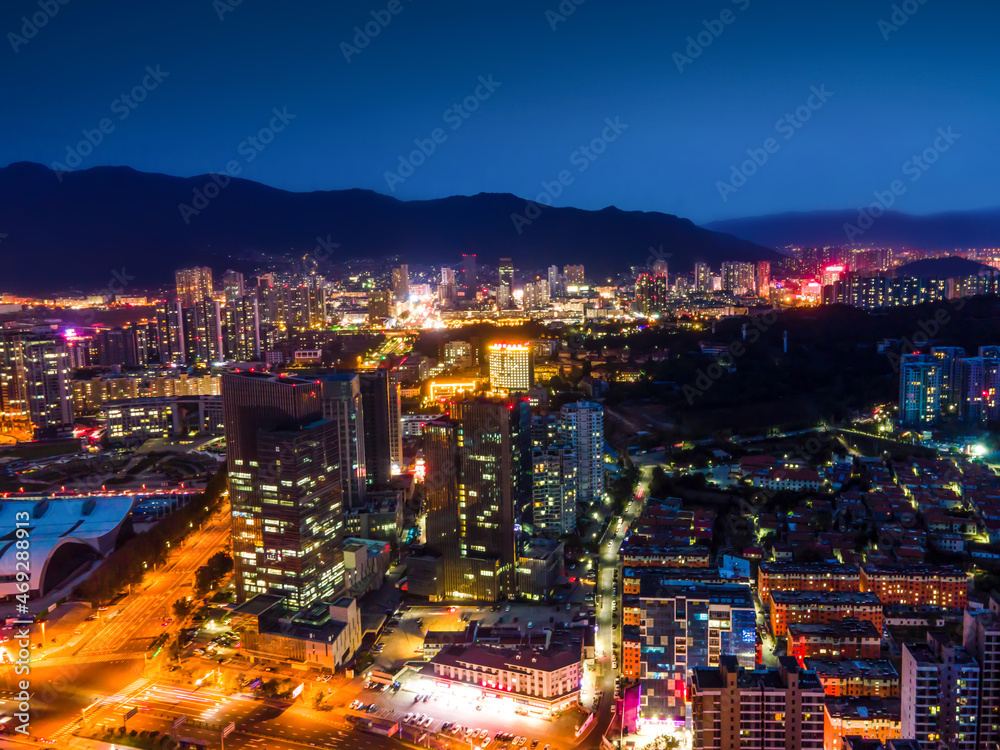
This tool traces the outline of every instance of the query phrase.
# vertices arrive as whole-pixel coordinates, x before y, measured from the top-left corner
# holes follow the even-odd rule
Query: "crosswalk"
[[[131,683],[127,686],[116,693],[101,700],[101,704],[105,706],[113,706],[129,700],[153,684],[153,680],[146,678],[139,678]],[[50,738],[54,740],[59,740],[70,735],[76,730],[80,723],[80,719],[76,719],[55,732]]]

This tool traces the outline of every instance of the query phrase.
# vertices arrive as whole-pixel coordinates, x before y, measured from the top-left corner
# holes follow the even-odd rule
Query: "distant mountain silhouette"
[[[889,212],[875,219],[862,234],[852,234],[853,244],[859,246],[890,246],[932,250],[1000,247],[1000,208],[971,211],[942,213],[924,216],[917,216],[896,212]],[[845,225],[861,226],[857,210],[777,214],[713,222],[703,225],[707,229],[733,234],[766,247],[781,248],[788,246],[843,246],[851,244]]]
[[[518,268],[533,269],[553,264],[584,263],[591,279],[665,257],[673,270],[690,271],[696,261],[718,266],[725,260],[775,260],[775,252],[733,236],[709,231],[681,218],[661,213],[627,212],[611,207],[598,211],[545,207],[518,233],[511,215],[525,216],[526,200],[505,193],[406,202],[365,190],[294,193],[235,178],[218,191],[211,175],[182,178],[118,167],[102,167],[58,174],[39,164],[16,163],[0,170],[0,290],[42,293],[57,290],[117,290],[123,277],[131,289],[140,290],[172,282],[174,269],[198,262],[218,270],[280,254],[301,258],[322,243],[336,243],[340,247],[316,253],[335,262],[352,258],[378,258],[396,254],[412,263],[459,263],[461,253],[477,253],[480,263],[495,264],[499,257],[511,257]],[[195,202],[195,190],[203,191],[211,200]],[[181,203],[191,207],[182,216]]]

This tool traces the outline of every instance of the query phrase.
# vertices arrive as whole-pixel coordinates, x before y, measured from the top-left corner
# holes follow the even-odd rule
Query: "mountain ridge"
[[[101,167],[58,173],[33,162],[16,162],[0,169],[0,225],[1,291],[44,294],[57,289],[93,290],[107,287],[111,278],[127,277],[133,290],[170,285],[174,270],[197,262],[221,270],[280,255],[298,256],[320,245],[336,248],[329,262],[398,255],[414,264],[459,263],[461,253],[477,253],[481,264],[494,265],[499,257],[511,257],[516,266],[530,270],[551,264],[584,263],[591,278],[666,258],[672,269],[689,271],[697,261],[717,266],[725,260],[775,260],[780,256],[772,250],[727,234],[709,231],[684,218],[657,212],[625,211],[611,205],[596,212],[570,207],[539,206],[539,214],[518,232],[511,215],[525,213],[530,201],[508,193],[488,193],[409,202],[361,188],[336,191],[291,192],[236,177],[217,175],[182,177],[140,171],[130,167]]]

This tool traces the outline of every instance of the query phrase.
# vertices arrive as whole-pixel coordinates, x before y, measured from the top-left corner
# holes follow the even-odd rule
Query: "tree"
[[[175,615],[178,619],[183,619],[189,615],[193,608],[193,603],[183,599],[179,599],[173,603],[172,608]]]

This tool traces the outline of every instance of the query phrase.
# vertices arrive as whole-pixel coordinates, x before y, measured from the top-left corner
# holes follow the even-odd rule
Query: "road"
[[[200,530],[196,530],[159,570],[150,571],[142,585],[106,612],[99,612],[101,618],[92,625],[86,624],[64,644],[32,660],[30,680],[37,696],[33,710],[32,737],[49,737],[71,731],[82,710],[99,698],[116,695],[121,701],[130,697],[129,688],[146,674],[146,651],[154,639],[166,630],[173,634],[179,623],[175,620],[167,624],[173,602],[189,592],[185,589],[193,581],[194,571],[216,552],[223,549],[229,538],[229,509],[226,503]],[[0,668],[0,687],[10,689],[20,679],[10,666]]]
[[[596,738],[598,730],[603,732],[610,722],[611,711],[614,706],[615,680],[621,669],[620,656],[622,582],[619,577],[615,594],[615,574],[618,569],[618,553],[630,526],[643,513],[653,467],[642,467],[635,499],[626,507],[620,527],[617,518],[612,518],[599,545],[600,566],[598,571],[597,588],[600,604],[597,609],[596,653],[598,665],[598,690],[604,693],[591,739]],[[616,622],[619,628],[612,627]]]

